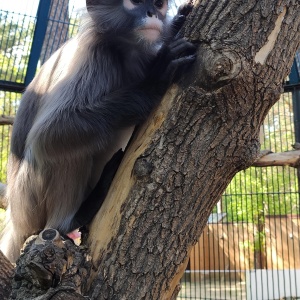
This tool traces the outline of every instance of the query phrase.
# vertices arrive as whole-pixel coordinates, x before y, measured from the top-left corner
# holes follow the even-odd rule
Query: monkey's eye
[[[162,0],[156,0],[155,2],[154,0],[154,5],[159,9],[161,9],[163,7],[164,3],[164,1]]]

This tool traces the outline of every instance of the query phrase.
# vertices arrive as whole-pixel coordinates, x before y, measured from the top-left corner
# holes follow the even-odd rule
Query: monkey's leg
[[[69,228],[68,233],[78,228],[88,224],[92,221],[93,218],[101,207],[105,199],[111,184],[120,164],[124,155],[124,153],[121,148],[119,151],[115,153],[111,159],[107,163],[104,168],[100,178],[98,182],[93,190],[86,200],[84,201],[75,215]]]

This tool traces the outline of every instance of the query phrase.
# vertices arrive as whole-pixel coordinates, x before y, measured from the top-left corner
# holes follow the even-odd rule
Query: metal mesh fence
[[[214,210],[202,235],[191,253],[189,266],[182,280],[182,288],[179,299],[282,299],[286,297],[300,297],[300,290],[297,284],[300,280],[300,234],[298,170],[293,168],[285,167],[274,167],[256,168],[252,167],[237,174],[228,187]],[[271,110],[265,120],[261,134],[262,149],[266,149],[278,152],[290,150],[295,142],[294,127],[294,114],[292,93],[285,93]]]
[[[6,171],[7,159],[9,151],[9,145],[11,126],[22,95],[21,91],[25,89],[29,66],[33,72],[32,77],[41,64],[69,38],[77,32],[79,19],[78,17],[82,12],[81,6],[85,3],[82,0],[82,5],[78,5],[78,0],[71,1],[67,0],[52,1],[44,0],[43,3],[37,0],[25,1],[15,0],[15,3],[5,2],[0,2],[0,114],[1,118],[0,127],[0,182],[6,182]],[[44,20],[46,28],[46,32],[45,36],[39,36],[38,23],[38,7],[44,8],[46,3],[48,5],[49,15],[48,19]],[[34,41],[40,44],[40,52],[34,54],[32,50]],[[34,60],[31,58],[37,56]]]
[[[12,7],[0,5],[4,8],[0,12],[0,49],[1,53],[0,60],[0,80],[16,82],[24,82],[27,68],[31,45],[31,38],[33,34],[36,13],[36,9],[38,1],[29,2],[29,0],[24,8],[27,13],[15,12],[11,11]]]

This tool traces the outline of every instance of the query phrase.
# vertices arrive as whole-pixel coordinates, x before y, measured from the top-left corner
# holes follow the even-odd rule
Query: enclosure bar
[[[300,141],[300,76],[296,61],[296,59],[295,58],[289,77],[289,83],[291,84],[292,88],[292,99],[294,114],[294,120],[295,136],[295,140],[298,144]],[[299,200],[297,201],[300,201],[300,168],[297,168],[298,187],[299,195]],[[299,214],[300,212],[300,207],[299,209]]]
[[[22,83],[16,83],[16,82],[0,80],[0,91],[15,92],[20,92],[20,93],[24,92],[25,88],[25,85]]]
[[[293,64],[291,70],[289,77],[289,83],[292,84],[296,84],[300,83],[300,76],[299,71],[297,66],[296,59],[295,59]]]
[[[295,141],[299,143],[300,141],[300,85],[298,88],[294,88],[292,92],[292,98],[294,110],[294,117],[295,135]]]
[[[37,19],[33,38],[27,70],[25,80],[25,87],[31,82],[35,75],[42,48],[46,33],[49,16],[50,9],[52,1],[46,0],[40,0],[37,12]]]
[[[295,141],[299,143],[300,141],[300,76],[296,61],[296,59],[295,59],[292,67],[291,70],[289,77],[290,88],[292,88],[292,98],[294,110],[294,117],[295,137]],[[287,88],[289,87],[288,85]]]

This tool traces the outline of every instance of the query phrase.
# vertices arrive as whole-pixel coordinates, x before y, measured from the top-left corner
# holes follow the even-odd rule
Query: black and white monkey
[[[1,241],[1,249],[12,262],[18,258],[21,246],[27,237],[47,227],[55,228],[65,234],[89,221],[94,216],[95,212],[88,211],[93,205],[90,200],[99,192],[99,179],[102,172],[105,178],[104,166],[120,148],[126,146],[135,126],[144,120],[159,101],[174,78],[195,60],[195,46],[185,40],[174,37],[186,18],[182,14],[187,8],[182,9],[167,26],[166,17],[168,6],[168,0],[87,0],[88,18],[77,36],[66,43],[45,63],[24,94],[14,123],[8,169],[8,179],[7,194],[9,221]],[[112,175],[107,167],[109,182]]]

